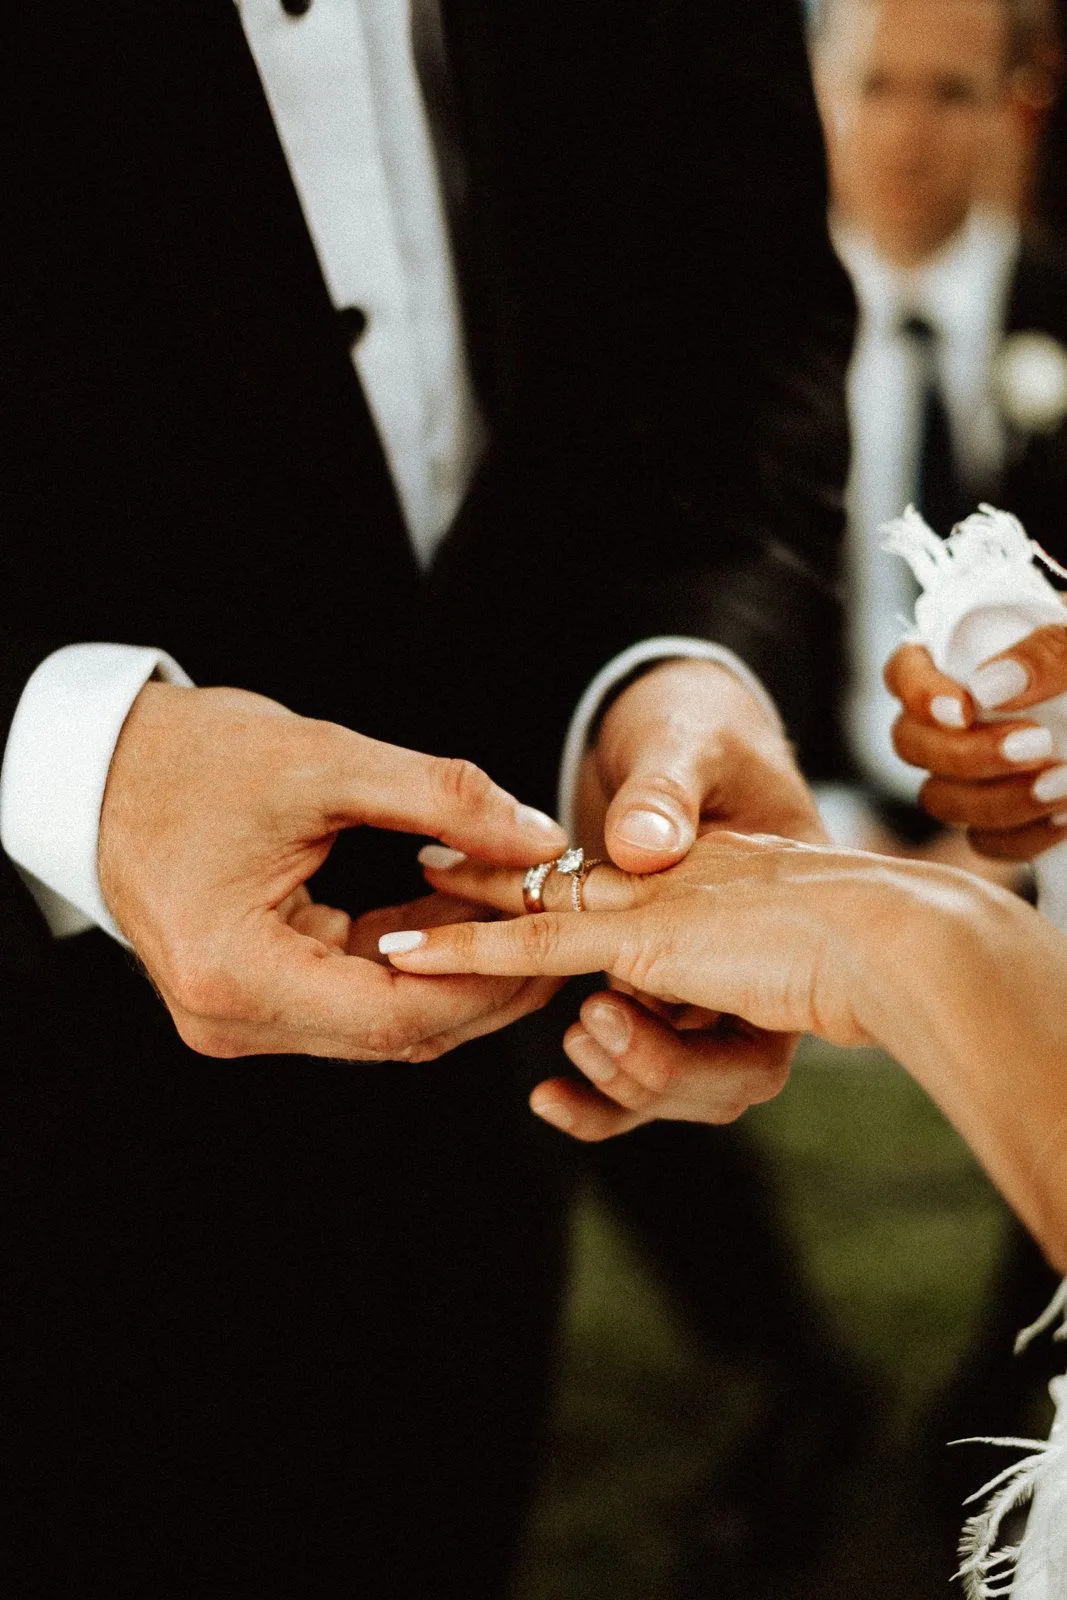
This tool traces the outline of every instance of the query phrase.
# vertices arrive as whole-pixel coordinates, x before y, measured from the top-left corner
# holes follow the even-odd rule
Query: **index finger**
[[[365,737],[349,730],[337,729],[343,737],[336,747],[331,769],[325,775],[320,799],[330,831],[362,822],[393,830],[429,834],[456,848],[505,865],[520,866],[559,852],[567,845],[565,831],[548,815],[518,801],[475,765],[465,760],[432,756]]]
[[[901,701],[910,717],[922,724],[962,729],[970,727],[975,719],[975,706],[971,696],[965,688],[936,668],[925,646],[914,644],[903,644],[895,651],[886,664],[884,678],[887,688]]]
[[[526,911],[523,894],[524,872],[493,867],[466,857],[446,865],[438,865],[444,858],[433,845],[420,850],[419,860],[427,880],[434,888],[450,896],[494,908],[515,917]],[[587,911],[619,910],[629,908],[634,902],[634,889],[630,878],[606,861],[590,866],[581,884],[582,904]],[[546,911],[573,909],[571,876],[553,871],[544,876],[542,898]]]

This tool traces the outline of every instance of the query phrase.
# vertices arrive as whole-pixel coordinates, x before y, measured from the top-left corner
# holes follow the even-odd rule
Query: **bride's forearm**
[[[885,917],[870,925],[876,930],[861,945],[859,1020],[910,1072],[948,1116],[1055,1265],[1067,1273],[1067,939],[1022,901],[960,874],[920,869],[901,875],[894,937],[884,938]]]

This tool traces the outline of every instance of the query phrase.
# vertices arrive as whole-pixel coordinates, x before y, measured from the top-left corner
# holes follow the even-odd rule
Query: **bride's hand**
[[[596,1088],[561,1079],[537,1086],[532,1108],[580,1138],[604,1138],[658,1117],[719,1122],[734,1120],[750,1104],[772,1098],[785,1084],[796,1035],[811,1031],[845,1045],[870,1042],[856,1012],[857,943],[896,937],[895,898],[887,886],[909,868],[850,852],[808,846],[774,838],[718,832],[701,837],[680,864],[655,876],[630,876],[604,864],[593,869],[584,884],[584,913],[567,912],[570,882],[553,873],[545,885],[546,915],[522,916],[522,874],[462,860],[451,866],[426,868],[433,887],[514,915],[514,921],[458,926],[392,937],[383,947],[396,966],[409,973],[572,974],[601,971],[675,1009],[674,1026],[707,1026],[709,1012],[720,1017],[710,1057],[706,1032],[690,1061],[665,1071],[654,1041],[660,1025],[640,1006],[615,994],[591,997],[564,1042],[568,1055]]]

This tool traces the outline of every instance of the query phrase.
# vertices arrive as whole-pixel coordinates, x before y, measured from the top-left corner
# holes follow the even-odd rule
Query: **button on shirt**
[[[938,373],[960,475],[974,485],[994,482],[1004,462],[1007,437],[991,393],[992,366],[1001,341],[1006,303],[1019,247],[1017,226],[993,213],[975,212],[956,236],[933,257],[914,270],[896,269],[879,256],[870,241],[843,228],[835,229],[834,244],[852,279],[860,306],[860,322],[847,386],[853,449],[847,496],[848,526],[846,557],[851,680],[846,727],[854,755],[870,783],[890,797],[908,801],[915,798],[924,776],[897,758],[889,734],[899,708],[882,683],[883,664],[902,639],[902,618],[912,610],[914,590],[905,564],[881,551],[879,528],[916,497],[925,374],[923,354],[902,330],[908,318],[923,320],[935,331]]]

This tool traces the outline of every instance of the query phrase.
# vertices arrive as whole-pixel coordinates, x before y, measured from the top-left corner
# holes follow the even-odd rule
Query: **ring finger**
[[[426,878],[432,887],[446,894],[491,907],[511,915],[522,915],[526,909],[523,893],[524,871],[490,866],[441,846],[429,845],[419,851],[419,860]],[[582,906],[590,910],[628,909],[634,904],[634,896],[630,878],[607,863],[598,863],[588,869],[580,886]],[[552,868],[543,874],[540,898],[545,911],[565,911],[573,909],[573,874],[560,873],[553,864],[545,863]]]

